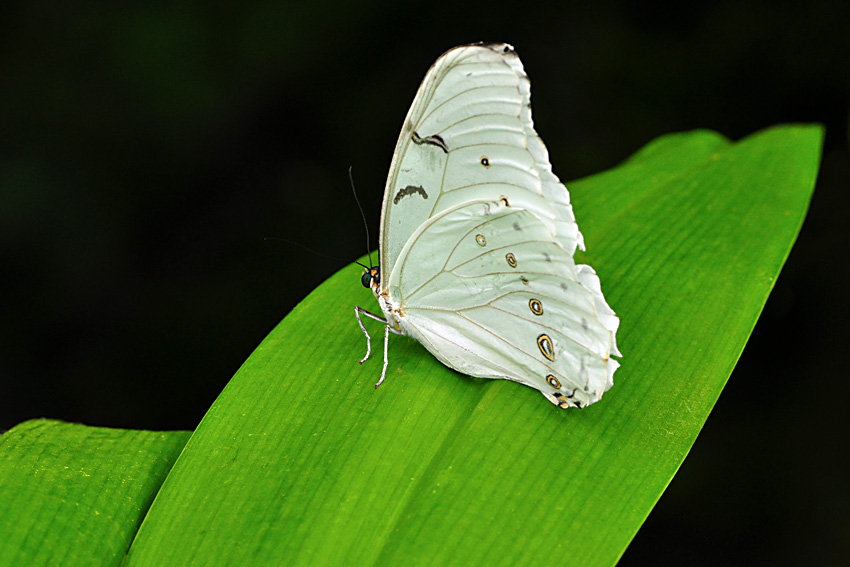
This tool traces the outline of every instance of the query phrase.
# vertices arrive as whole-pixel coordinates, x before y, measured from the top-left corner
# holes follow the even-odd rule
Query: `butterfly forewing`
[[[557,240],[571,253],[581,240],[566,191],[551,172],[546,150],[533,129],[530,114],[530,93],[528,79],[516,54],[502,46],[465,46],[446,52],[430,69],[417,94],[402,128],[385,190],[381,235],[381,265],[385,272],[391,270],[407,238],[427,219],[466,201],[505,198],[537,213],[550,227]]]

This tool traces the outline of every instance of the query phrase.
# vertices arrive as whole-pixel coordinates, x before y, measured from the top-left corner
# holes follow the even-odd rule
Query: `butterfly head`
[[[380,284],[380,271],[379,266],[373,266],[365,271],[362,276],[361,281],[362,285],[367,288],[373,289]]]

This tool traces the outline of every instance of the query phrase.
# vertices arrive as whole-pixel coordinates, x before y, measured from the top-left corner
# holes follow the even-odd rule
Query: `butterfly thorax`
[[[378,301],[385,319],[389,325],[399,331],[399,317],[403,317],[399,309],[390,298],[388,290],[381,285],[380,267],[374,266],[363,273],[362,280],[364,287],[368,287],[373,293]]]
[[[381,308],[383,314],[389,325],[398,330],[400,330],[399,320],[402,315],[399,307],[394,304],[391,299],[387,290],[381,290],[380,286],[373,287],[373,292],[375,295]]]

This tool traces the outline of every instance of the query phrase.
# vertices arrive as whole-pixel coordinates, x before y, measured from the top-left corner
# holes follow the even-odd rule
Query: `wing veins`
[[[598,319],[599,315],[595,311],[589,311],[576,304],[559,299],[550,295],[546,295],[532,292],[524,289],[515,289],[503,293],[487,302],[471,305],[462,309],[463,310],[487,306],[491,302],[497,301],[513,294],[520,293],[525,293],[541,297],[545,297],[553,301],[568,307],[572,310],[587,314],[590,318]],[[438,307],[422,306],[418,306],[413,309],[447,312],[457,311],[453,309],[442,309]],[[436,278],[436,275],[425,283],[406,295],[407,299],[413,297],[426,285]],[[552,276],[552,274],[545,272],[523,272],[528,275]],[[569,283],[581,285],[580,281],[556,276],[560,279]],[[465,276],[454,274],[460,279],[472,279],[481,276]],[[505,274],[509,274],[513,272],[492,272],[483,275]],[[404,298],[399,304],[406,307]],[[439,273],[452,273],[444,270]]]
[[[573,337],[549,325],[547,325],[537,322],[538,325],[553,332],[557,332],[568,340],[582,348],[588,352],[604,358],[603,354],[597,352],[590,347],[580,342]],[[506,310],[488,303],[486,306],[528,322],[535,323],[536,321]]]
[[[493,252],[512,248],[524,244],[533,243],[554,244],[559,247],[556,242],[538,239],[528,239],[497,247],[492,248],[468,259],[458,264],[450,270],[445,270],[445,267],[448,263],[448,258],[444,266],[444,271],[449,271],[454,272],[456,269]],[[519,273],[515,268],[511,271],[499,272],[501,271],[490,272],[486,272],[486,274],[508,273]],[[544,272],[526,272],[520,269],[519,272],[526,273],[546,273]]]
[[[440,337],[440,338],[462,350],[488,363],[501,369],[505,374],[504,378],[512,381],[524,383],[517,379],[510,376],[506,368],[501,365],[494,363],[492,360],[486,359],[482,356],[466,348],[462,345],[451,339],[446,337]],[[420,336],[430,344],[434,350],[438,350],[428,338],[420,332]],[[416,325],[408,321],[408,323],[415,327]]]
[[[479,117],[492,116],[500,116],[514,118],[520,120],[521,118],[519,114],[510,114],[502,112],[481,112],[474,114],[446,125],[443,129],[439,130],[437,133],[441,134],[454,127],[468,120]],[[528,131],[523,127],[522,131],[512,129],[507,131],[521,133],[526,139],[528,136]],[[416,123],[415,126],[420,127],[425,118],[423,115]],[[489,102],[503,102],[505,101],[491,100]]]
[[[458,315],[479,328],[488,333],[503,343],[528,356],[540,363],[551,372],[556,373],[565,378],[571,383],[575,385],[578,389],[580,387],[572,380],[559,371],[554,369],[550,364],[540,361],[532,354],[519,346],[512,343],[506,339],[494,333],[488,328],[471,319],[462,313],[458,312]]]
[[[519,273],[513,270],[509,271],[489,271],[483,274],[471,275],[456,274],[455,270],[460,267],[490,252],[484,252],[458,265],[451,269],[447,269],[448,258],[443,267],[433,276],[426,280],[405,296],[408,298],[412,297],[424,287],[433,282],[440,274],[449,273],[460,279],[474,279],[483,276],[501,274],[510,274]],[[520,271],[523,274],[554,277],[561,280],[575,284],[581,285],[579,281],[563,277],[549,272],[531,271]],[[532,240],[524,242],[540,242],[546,244],[552,244],[551,242],[540,240]],[[498,250],[507,248],[509,247],[506,246],[493,249]],[[404,303],[404,297],[401,302]]]
[[[521,128],[506,127],[508,126],[502,124],[494,125],[485,125],[485,127],[479,129],[479,131],[483,131],[500,130],[514,132],[522,134],[526,137],[528,133],[523,124],[519,115],[516,116]],[[449,128],[462,124],[465,122],[481,116],[507,116],[511,117],[515,116],[502,113],[482,112],[483,113],[474,114],[455,122],[440,131],[440,134]]]
[[[453,101],[457,98],[465,94],[476,90],[498,88],[515,88],[520,95],[520,100],[501,98],[489,98],[477,100],[475,104],[492,103],[503,103],[516,104],[521,112],[523,98],[521,93],[517,87],[508,85],[495,87],[492,85],[482,85],[480,86],[470,87],[462,90],[441,102],[436,106],[428,111],[428,113],[422,115],[417,119],[416,124],[418,126],[432,116],[434,112]],[[515,114],[498,113],[507,116],[515,116],[520,118],[520,114]],[[497,114],[495,113],[486,113],[489,114]],[[434,92],[429,99],[433,96]]]
[[[490,185],[503,185],[512,187],[529,192],[535,195],[539,195],[541,194],[531,191],[529,191],[527,187],[510,182],[503,182],[485,181],[487,182],[473,183],[452,188],[442,192],[447,194],[456,191],[470,188],[483,186]]]

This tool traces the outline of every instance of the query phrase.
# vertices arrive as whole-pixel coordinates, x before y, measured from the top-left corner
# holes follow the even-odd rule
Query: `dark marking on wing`
[[[499,42],[493,42],[482,41],[470,44],[489,48],[495,51],[498,50],[494,48],[498,48],[504,53],[512,53],[515,51],[511,45]]]
[[[578,378],[583,380],[587,386],[589,380],[588,371],[585,364],[585,356],[580,356],[580,367],[578,373]]]
[[[423,187],[419,186],[408,185],[398,191],[393,200],[393,203],[396,204],[403,198],[410,195],[416,194],[420,194],[423,198],[427,200],[428,196]]]
[[[448,153],[448,148],[445,142],[441,136],[437,134],[437,135],[428,136],[424,138],[420,137],[417,132],[413,132],[412,136],[412,140],[415,144],[419,145],[426,144],[433,145],[442,149],[444,153]]]

